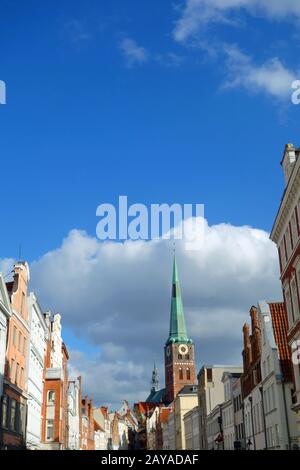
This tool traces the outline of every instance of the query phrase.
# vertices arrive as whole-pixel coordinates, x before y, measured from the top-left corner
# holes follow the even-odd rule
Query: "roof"
[[[155,403],[153,404],[164,403],[166,400],[166,390],[165,388],[157,391],[151,391],[150,395],[147,397],[146,402],[149,403]]]
[[[191,395],[189,394],[197,395],[198,388],[196,384],[194,385],[187,385],[182,388],[179,392],[178,395]]]
[[[105,432],[103,428],[102,428],[96,420],[94,420],[94,431],[98,431]]]
[[[171,409],[169,408],[162,408],[161,411],[159,418],[160,423],[165,423],[168,419],[169,413],[170,415]]]
[[[286,310],[283,302],[276,303],[268,303],[271,315],[272,321],[272,325],[274,334],[274,338],[278,349],[279,359],[283,376],[285,381],[292,382],[293,380],[293,375],[291,357],[290,350],[288,344],[287,338],[288,328],[288,323]]]
[[[181,293],[180,285],[177,266],[176,259],[174,255],[173,268],[172,291],[171,305],[170,322],[170,326],[169,337],[167,343],[171,342],[174,343],[178,342],[189,343],[193,342],[188,337],[186,328],[184,312]]]
[[[149,402],[139,402],[134,404],[134,409],[137,409],[140,414],[146,416],[151,409],[153,408],[154,404]]]

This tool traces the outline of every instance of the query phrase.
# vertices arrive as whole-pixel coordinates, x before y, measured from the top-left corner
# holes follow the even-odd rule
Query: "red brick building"
[[[83,400],[82,398],[82,450],[95,450],[94,433],[94,426],[93,405],[93,401],[91,398],[90,402],[87,394]]]
[[[258,318],[256,306],[252,306],[250,310],[251,324],[251,335],[249,326],[246,322],[243,327],[244,347],[242,354],[243,360],[244,371],[241,377],[242,393],[244,398],[249,395],[254,388],[261,382],[261,368],[260,364],[261,356],[261,330]]]
[[[46,323],[49,329],[49,340],[46,353],[44,377],[44,388],[42,412],[42,434],[43,448],[47,450],[62,450],[67,448],[68,442],[67,402],[68,374],[67,365],[69,357],[67,349],[65,345],[62,341],[61,332],[61,318],[59,314],[54,315],[53,321],[49,312],[45,314]]]

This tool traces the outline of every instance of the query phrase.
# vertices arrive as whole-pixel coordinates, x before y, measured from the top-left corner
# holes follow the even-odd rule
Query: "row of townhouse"
[[[12,280],[7,283],[0,272],[0,445],[0,449],[61,450],[65,449],[80,450],[101,450],[121,447],[120,439],[112,438],[115,431],[114,414],[109,413],[107,408],[93,408],[93,401],[86,396],[82,399],[82,389],[81,376],[71,380],[68,375],[69,354],[62,337],[61,315],[57,313],[52,317],[50,310],[44,313],[40,306],[36,295],[28,290],[30,278],[29,268],[27,262],[19,262],[14,266]],[[122,443],[122,449],[128,445],[128,430],[134,429],[136,425],[130,411],[126,409],[125,416],[119,415],[120,427],[126,428]]]
[[[268,449],[275,450],[300,449],[300,149],[291,144],[286,144],[281,164],[284,172],[285,188],[270,236],[278,248],[281,282],[284,302],[273,302],[261,301],[250,309],[251,326],[245,323],[243,329],[243,366],[213,365],[204,365],[197,376],[198,382],[194,387],[198,392],[193,394],[187,387],[183,387],[168,408],[167,416],[160,405],[148,412],[148,424],[147,434],[150,448],[179,449],[257,450]],[[157,437],[162,427],[162,445]],[[179,409],[183,402],[183,417]],[[186,400],[186,394],[194,398]]]
[[[212,365],[203,365],[199,372],[197,386],[185,386],[177,395],[170,407],[157,406],[148,412],[147,429],[148,449],[183,450],[281,450],[298,449],[300,442],[299,421],[295,408],[296,398],[291,351],[288,344],[288,316],[283,302],[271,303],[260,301],[256,307],[252,306],[250,310],[251,325],[245,324],[243,328],[244,349],[242,353],[244,366]],[[162,429],[162,441],[158,439]]]

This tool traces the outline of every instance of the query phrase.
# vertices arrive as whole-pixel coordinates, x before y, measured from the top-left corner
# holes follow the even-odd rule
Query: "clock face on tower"
[[[185,344],[180,344],[178,348],[178,350],[181,355],[185,355],[189,353],[188,352],[189,350],[187,345]]]

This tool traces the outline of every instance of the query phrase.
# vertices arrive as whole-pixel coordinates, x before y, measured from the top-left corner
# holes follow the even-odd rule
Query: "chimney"
[[[252,306],[250,310],[250,313],[252,325],[252,334],[253,334],[256,328],[260,329],[259,322],[258,323],[257,308],[254,306]]]
[[[285,147],[283,157],[281,163],[284,172],[285,184],[287,186],[295,163],[297,158],[296,151],[294,145],[290,143],[288,143]]]

